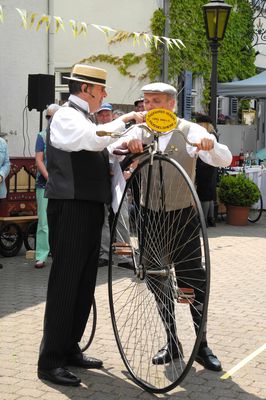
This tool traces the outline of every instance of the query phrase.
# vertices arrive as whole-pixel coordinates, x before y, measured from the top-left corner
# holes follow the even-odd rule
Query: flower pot
[[[227,223],[231,225],[240,226],[244,226],[248,224],[248,219],[249,211],[250,207],[236,206],[231,205],[227,205]]]

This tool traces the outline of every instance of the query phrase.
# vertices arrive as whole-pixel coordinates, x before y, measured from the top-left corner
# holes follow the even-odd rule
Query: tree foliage
[[[169,81],[176,82],[178,77],[183,71],[188,70],[192,71],[193,76],[201,75],[204,79],[205,85],[205,91],[204,93],[205,103],[209,103],[209,92],[211,72],[211,60],[212,60],[210,47],[206,37],[202,8],[206,1],[202,0],[170,0],[170,31],[169,36],[175,38],[180,38],[184,43],[186,47],[181,49],[173,48],[169,50]],[[224,40],[220,43],[218,57],[218,82],[225,82],[230,81],[236,78],[241,79],[247,78],[255,74],[255,53],[252,47],[253,28],[252,19],[252,10],[248,0],[228,0],[227,3],[233,5]],[[149,71],[149,75],[152,80],[159,79],[161,75],[162,59],[161,57],[163,50],[152,47],[150,56],[147,59],[147,64]],[[153,35],[163,35],[164,30],[165,18],[163,11],[160,9],[155,11],[151,23],[151,27]]]

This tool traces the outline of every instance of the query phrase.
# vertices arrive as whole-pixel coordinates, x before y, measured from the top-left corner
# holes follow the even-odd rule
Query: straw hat
[[[72,72],[70,77],[63,77],[70,80],[72,80],[87,83],[95,84],[103,86],[106,86],[107,71],[103,69],[99,68],[98,68],[84,64],[76,64],[73,68]]]

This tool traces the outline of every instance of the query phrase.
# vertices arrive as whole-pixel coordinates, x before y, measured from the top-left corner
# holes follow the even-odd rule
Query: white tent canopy
[[[259,74],[250,78],[244,80],[236,81],[228,83],[224,83],[218,84],[217,91],[218,95],[225,96],[239,97],[254,98],[266,98],[266,70]]]

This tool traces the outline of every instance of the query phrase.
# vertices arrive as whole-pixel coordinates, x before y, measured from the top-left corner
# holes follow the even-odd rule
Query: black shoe
[[[72,373],[66,369],[61,367],[57,368],[48,370],[45,370],[38,368],[38,378],[40,379],[49,381],[56,384],[68,386],[77,386],[80,384],[81,380]]]
[[[119,267],[127,269],[134,270],[134,266],[132,261],[126,261],[122,262],[119,262],[118,265]]]
[[[216,227],[216,223],[215,218],[208,218],[207,222],[207,226],[210,227]]]
[[[98,267],[105,267],[109,265],[109,261],[106,259],[100,258],[98,262]]]
[[[103,364],[104,363],[100,360],[95,358],[85,356],[83,353],[77,353],[67,357],[67,365],[75,366],[88,369],[98,369],[102,368]]]
[[[196,361],[207,369],[214,371],[221,371],[222,369],[221,363],[218,358],[214,355],[210,348],[207,347],[207,346],[200,349],[196,357],[195,358]]]
[[[174,360],[174,359],[178,359],[183,357],[183,351],[181,343],[178,343],[178,346],[175,344],[171,346],[168,342],[163,348],[159,350],[157,354],[153,357],[152,362],[155,365],[160,365],[168,363]]]

